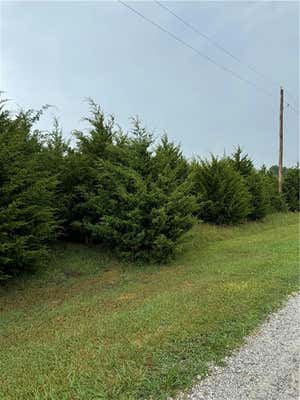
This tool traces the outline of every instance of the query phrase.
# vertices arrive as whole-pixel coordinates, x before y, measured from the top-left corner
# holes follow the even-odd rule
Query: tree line
[[[38,111],[23,110],[13,114],[8,110],[6,101],[2,99],[0,103],[0,279],[6,279],[21,272],[45,265],[53,241],[64,240],[100,245],[114,251],[120,258],[148,262],[166,262],[173,256],[180,238],[197,220],[220,224],[237,224],[252,220],[261,220],[269,213],[280,211],[299,211],[299,166],[284,169],[283,194],[278,193],[275,167],[255,169],[251,159],[238,147],[232,155],[219,158],[215,156],[205,160],[195,159],[191,161],[185,158],[180,147],[172,142],[164,135],[157,141],[137,118],[132,119],[132,126],[129,132],[125,132],[117,125],[113,116],[106,117],[100,107],[90,100],[89,128],[88,132],[74,131],[73,135],[76,140],[75,147],[65,140],[56,120],[53,129],[46,133],[36,129],[36,124],[46,107]]]

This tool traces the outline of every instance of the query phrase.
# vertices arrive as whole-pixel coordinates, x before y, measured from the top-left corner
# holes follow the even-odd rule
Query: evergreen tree
[[[5,109],[5,101],[0,103],[0,279],[4,279],[27,269],[31,269],[43,263],[48,252],[47,242],[55,237],[56,222],[54,216],[54,192],[57,181],[43,168],[42,149],[39,130],[32,130],[33,125],[39,118],[42,111],[35,113],[30,110],[26,112],[22,111],[14,117]]]
[[[99,106],[90,99],[90,114],[87,120],[90,127],[87,133],[75,131],[77,143],[74,149],[63,138],[62,131],[56,119],[52,131],[43,135],[33,127],[47,106],[36,112],[31,110],[12,116],[5,108],[5,100],[0,102],[0,280],[42,264],[48,253],[48,243],[59,234],[70,240],[99,244],[108,247],[123,257],[137,260],[163,262],[173,255],[183,234],[191,227],[195,216],[202,220],[219,224],[234,224],[242,222],[247,218],[261,219],[269,212],[286,210],[285,198],[291,211],[299,210],[299,167],[284,169],[283,195],[278,193],[277,186],[276,168],[256,170],[251,159],[238,147],[232,156],[219,159],[213,156],[211,160],[193,161],[190,165],[183,155],[180,147],[169,141],[165,134],[156,145],[152,133],[142,126],[138,118],[132,118],[132,130],[125,134],[116,124],[113,116],[106,117]]]
[[[124,257],[134,259],[150,261],[163,261],[173,254],[179,237],[192,225],[191,211],[193,206],[193,198],[189,194],[185,178],[187,174],[187,164],[179,148],[175,146],[164,137],[160,144],[154,149],[153,136],[143,127],[138,119],[133,119],[133,128],[129,135],[115,129],[112,118],[107,122],[100,108],[91,102],[90,132],[86,135],[77,131],[78,147],[74,152],[69,154],[67,163],[73,164],[67,174],[66,183],[74,182],[66,191],[71,193],[70,198],[73,203],[68,219],[71,237],[76,237],[80,240],[102,244],[115,250]]]
[[[284,195],[278,192],[278,179],[270,168],[269,171],[264,165],[259,172],[263,180],[268,200],[268,212],[270,213],[279,212],[283,212],[287,211],[286,201],[285,203]]]
[[[206,160],[198,161],[194,161],[192,165],[191,177],[192,185],[192,192],[197,196],[198,204],[197,217],[205,221],[219,224],[235,224],[244,221],[251,209],[250,202],[251,199],[244,180],[240,174],[235,170],[230,161],[226,158],[218,159],[212,155],[211,161]]]
[[[267,187],[263,178],[256,170],[253,170],[245,180],[249,192],[251,197],[250,204],[250,210],[248,218],[252,220],[256,220],[263,219],[267,214],[270,208],[270,206],[268,194]]]
[[[299,164],[295,167],[291,168],[287,168],[283,181],[283,191],[287,204],[289,210],[292,211],[299,211],[299,189],[300,177],[300,173]]]
[[[80,131],[75,131],[74,134],[77,141],[77,145],[75,149],[69,150],[65,163],[63,178],[63,185],[65,194],[66,210],[66,233],[70,239],[74,239],[88,243],[92,240],[96,240],[96,235],[91,230],[91,226],[103,217],[97,214],[95,207],[91,207],[95,196],[98,196],[99,181],[100,175],[99,170],[102,171],[99,167],[101,163],[113,161],[116,163],[120,163],[119,156],[115,148],[114,140],[116,136],[114,129],[114,121],[113,116],[106,120],[103,112],[97,104],[90,100],[90,115],[86,120],[90,123],[90,128],[87,135]]]
[[[152,174],[156,177],[163,173],[164,175],[169,176],[174,185],[182,184],[183,182],[187,180],[189,172],[189,166],[187,161],[183,155],[180,146],[173,144],[175,143],[170,142],[166,134],[164,134],[155,150],[155,154],[153,166],[153,170]]]
[[[59,227],[58,233],[61,235],[65,234],[64,226],[66,222],[66,218],[69,208],[65,188],[66,183],[65,178],[67,157],[71,150],[69,141],[64,140],[62,130],[59,125],[57,118],[54,118],[53,130],[43,135],[42,148],[43,163],[45,168],[51,177],[52,176],[57,182],[54,198],[55,198],[56,217]]]
[[[265,217],[270,207],[269,204],[269,200],[267,192],[267,188],[265,182],[260,173],[258,173],[254,167],[252,160],[249,157],[247,153],[243,155],[241,147],[238,147],[230,159],[230,161],[234,168],[244,179],[248,190],[250,195],[250,210],[247,218],[254,220],[261,219]]]
[[[152,252],[156,261],[167,259],[173,254],[176,249],[177,243],[182,234],[192,227],[193,221],[192,215],[196,208],[196,202],[195,197],[191,194],[188,178],[188,164],[181,151],[180,147],[169,141],[165,134],[155,149],[155,154],[152,160],[152,171],[148,185],[148,203],[147,208],[144,212],[147,219],[150,217],[150,221],[146,225],[148,226],[147,235],[151,239],[151,244]]]

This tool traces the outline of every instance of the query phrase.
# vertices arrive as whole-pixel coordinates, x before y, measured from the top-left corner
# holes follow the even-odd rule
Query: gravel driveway
[[[225,367],[212,368],[210,375],[195,385],[189,393],[180,395],[177,399],[192,400],[287,400],[300,399],[299,390],[299,368],[300,364],[299,347],[300,323],[299,319],[300,305],[300,293],[290,298],[284,307],[279,312],[275,313],[264,323],[256,334],[248,338],[245,345],[231,356],[227,358]]]

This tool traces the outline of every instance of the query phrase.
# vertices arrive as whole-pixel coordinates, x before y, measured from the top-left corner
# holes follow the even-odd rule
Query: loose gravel
[[[177,400],[296,400],[300,399],[299,388],[300,358],[299,354],[300,344],[300,322],[299,318],[300,306],[300,293],[290,298],[284,307],[279,311],[273,314],[261,327],[257,333],[249,337],[243,347],[225,359],[225,367],[212,367],[209,375],[194,386],[188,394],[180,394]]]

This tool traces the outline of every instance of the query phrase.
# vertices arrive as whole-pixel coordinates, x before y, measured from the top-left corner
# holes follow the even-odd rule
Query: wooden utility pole
[[[278,174],[278,190],[280,194],[282,191],[282,178],[283,158],[283,112],[284,96],[284,92],[282,86],[280,89],[280,108],[279,129],[279,153]]]

